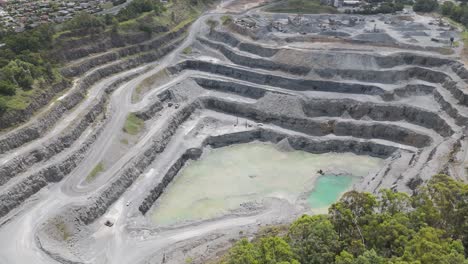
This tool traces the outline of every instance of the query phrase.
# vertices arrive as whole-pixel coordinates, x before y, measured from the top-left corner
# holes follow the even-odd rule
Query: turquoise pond
[[[357,155],[350,153],[336,153],[314,154],[303,151],[279,151],[274,144],[260,143],[249,143],[235,145],[209,150],[198,160],[191,162],[182,169],[159,198],[150,214],[153,221],[159,225],[173,224],[183,222],[209,219],[222,216],[240,208],[243,203],[260,203],[267,198],[277,198],[286,200],[293,204],[303,201],[305,194],[311,193],[307,199],[312,210],[325,208],[338,199],[341,194],[350,188],[354,180],[382,167],[383,160],[378,158]],[[321,169],[325,171],[342,172],[350,176],[322,176],[316,172]]]
[[[318,178],[315,184],[315,186],[311,193],[307,199],[308,204],[313,208],[323,208],[329,206],[340,198],[341,194],[347,190],[352,184],[355,179],[355,177],[343,175],[323,175]]]

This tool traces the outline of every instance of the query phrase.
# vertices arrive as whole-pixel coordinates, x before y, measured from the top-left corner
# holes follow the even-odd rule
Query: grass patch
[[[58,31],[55,33],[54,34],[52,37],[54,39],[55,39],[59,38],[62,34],[69,33],[72,31],[70,30],[65,30],[61,31]]]
[[[222,26],[223,25],[228,25],[233,22],[233,20],[231,16],[225,15],[221,17]]]
[[[465,30],[467,29],[463,27],[464,30],[461,35],[461,41],[463,42],[462,57],[465,61],[468,59],[468,31]]]
[[[188,55],[192,53],[192,49],[189,45],[189,47],[184,48],[182,52],[184,52],[182,53]]]
[[[441,54],[444,55],[450,55],[454,54],[454,50],[452,48],[448,47],[438,47],[436,51]]]
[[[89,182],[93,181],[96,177],[97,175],[103,171],[104,171],[104,167],[102,163],[103,162],[101,162],[96,165],[86,178],[86,181]]]
[[[30,95],[33,93],[29,93],[33,90],[29,91],[24,91],[20,89],[19,88],[14,96],[3,96],[4,99],[6,103],[6,107],[10,110],[23,110],[27,108],[31,101],[33,96]]]
[[[121,139],[120,142],[125,145],[128,145],[129,143],[128,139],[124,138],[125,139]]]
[[[131,135],[136,135],[140,132],[144,125],[144,121],[136,116],[134,113],[130,113],[127,117],[127,119],[124,126],[123,131]]]
[[[55,226],[57,229],[57,230],[63,239],[64,240],[68,240],[71,236],[70,232],[68,231],[66,226],[64,222],[60,221],[56,223]]]
[[[290,13],[309,14],[330,13],[334,14],[335,13],[339,13],[336,8],[329,6],[320,4],[320,1],[316,0],[286,0],[266,9],[267,12],[284,13]]]
[[[169,76],[166,70],[161,70],[155,74],[150,76],[146,78],[141,82],[138,85],[135,89],[132,95],[132,101],[133,103],[137,102],[141,100],[141,96],[144,94],[153,87],[161,85],[165,83],[169,80]]]
[[[112,8],[113,7],[113,3],[111,2],[105,2],[101,4],[100,3],[101,8],[105,10],[108,9]]]

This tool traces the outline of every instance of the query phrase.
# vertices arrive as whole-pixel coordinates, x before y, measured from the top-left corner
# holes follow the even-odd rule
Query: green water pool
[[[311,208],[325,208],[327,207],[339,199],[342,193],[346,191],[352,184],[356,179],[356,178],[351,175],[324,175],[319,177],[314,185],[315,186],[311,193],[307,199],[307,201]]]
[[[338,199],[339,195],[348,189],[357,177],[366,175],[371,171],[379,169],[382,165],[382,159],[348,153],[337,153],[313,154],[303,151],[295,151],[287,152],[279,151],[273,144],[261,143],[250,143],[235,145],[214,149],[203,155],[199,160],[191,162],[180,171],[158,200],[152,210],[151,215],[153,221],[159,225],[173,224],[188,221],[209,219],[221,216],[240,208],[242,204],[255,202],[260,203],[266,198],[279,198],[287,200],[292,203],[296,203],[303,198],[305,193],[311,192],[307,200],[312,209],[326,207]],[[322,176],[316,172],[321,169],[327,171],[345,171],[347,176]]]

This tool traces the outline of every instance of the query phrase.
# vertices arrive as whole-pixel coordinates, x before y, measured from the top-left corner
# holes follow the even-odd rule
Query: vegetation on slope
[[[136,135],[140,132],[144,125],[144,121],[136,116],[134,113],[130,113],[127,117],[123,130],[125,132],[131,135]]]
[[[59,221],[55,224],[57,231],[58,231],[60,235],[63,240],[68,240],[71,236],[70,232],[69,232],[67,227],[65,223],[63,221]]]
[[[326,5],[321,5],[319,0],[286,0],[266,9],[266,11],[270,12],[287,13],[312,14],[325,13],[337,13],[336,8]]]
[[[437,0],[416,0],[413,6],[413,10],[416,12],[432,12],[436,10],[439,6],[439,4]]]
[[[63,62],[54,60],[52,55],[61,47],[61,43],[90,36],[100,37],[105,33],[124,34],[139,32],[145,32],[149,34],[167,32],[173,30],[194,20],[211,0],[174,0],[164,5],[158,0],[133,0],[128,6],[124,8],[115,16],[109,15],[99,16],[86,13],[79,13],[72,19],[62,24],[46,24],[34,29],[19,33],[10,32],[0,28],[0,114],[6,111],[25,109],[40,93],[48,90],[54,84],[63,79],[58,70]]]
[[[381,190],[378,196],[352,191],[347,193],[336,203],[330,207],[328,215],[304,215],[291,224],[285,233],[273,232],[259,237],[250,242],[244,239],[236,243],[221,263],[228,264],[285,264],[289,263],[346,264],[381,264],[385,263],[400,264],[467,264],[468,234],[468,185],[456,181],[445,175],[435,175],[425,187],[421,187],[413,196],[388,190]]]
[[[135,89],[132,95],[132,101],[133,103],[137,102],[141,100],[143,95],[147,93],[152,88],[157,86],[162,85],[168,82],[170,78],[168,72],[164,69],[146,78],[138,84],[138,85]],[[186,47],[183,51],[183,53],[186,53]],[[191,48],[190,51],[191,53]]]
[[[4,112],[7,108],[18,109],[23,109],[28,105],[29,96],[34,95],[36,89],[46,89],[48,85],[61,80],[60,75],[54,66],[54,63],[48,60],[44,50],[52,48],[52,38],[55,30],[49,25],[43,25],[34,30],[16,34],[4,32],[0,39],[0,43],[5,44],[0,49],[0,112]]]
[[[86,181],[89,182],[93,181],[97,176],[99,174],[103,171],[104,171],[104,166],[102,162],[99,162],[93,169],[86,178]]]
[[[457,4],[452,2],[444,2],[441,7],[440,10],[442,14],[442,15],[446,16],[455,21],[461,24],[465,27],[467,27],[468,25],[468,7],[465,2],[461,4]]]

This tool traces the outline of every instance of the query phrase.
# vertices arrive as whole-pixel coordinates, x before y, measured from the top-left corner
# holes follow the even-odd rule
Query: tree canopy
[[[164,11],[164,7],[159,0],[133,0],[128,6],[119,11],[117,15],[117,19],[120,21],[124,21],[135,18],[142,14],[142,13],[154,11],[156,14],[160,14]]]
[[[445,16],[447,16],[456,21],[464,25],[465,27],[468,26],[468,7],[466,3],[467,2],[465,2],[461,4],[456,4],[453,2],[447,1],[442,4],[441,9],[441,13]]]
[[[413,6],[413,10],[416,12],[431,12],[436,11],[439,5],[437,0],[416,0]]]
[[[40,80],[48,82],[54,81],[55,73],[51,63],[42,52],[52,46],[52,39],[55,31],[52,25],[42,25],[33,30],[20,33],[5,33],[2,39],[5,45],[0,48],[0,96],[11,96],[15,95],[18,89],[28,90],[32,88],[35,80]],[[5,99],[1,99],[0,113],[6,109]]]
[[[394,192],[386,189],[380,191],[377,195],[353,191],[344,194],[341,199],[330,207],[328,215],[304,215],[292,223],[284,236],[268,236],[252,242],[243,239],[233,246],[223,263],[230,264],[298,263],[307,264],[322,264],[326,263],[347,264],[468,264],[467,256],[468,240],[468,184],[458,182],[445,175],[436,175],[424,186],[419,188],[412,197],[405,193]]]

